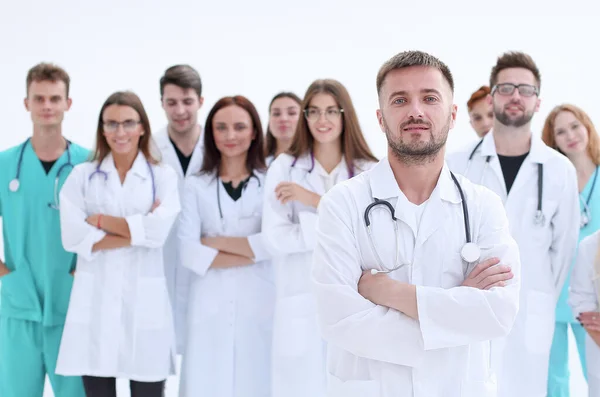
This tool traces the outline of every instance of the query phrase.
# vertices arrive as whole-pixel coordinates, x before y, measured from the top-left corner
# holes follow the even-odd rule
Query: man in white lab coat
[[[163,161],[175,169],[178,176],[180,195],[182,195],[185,176],[198,172],[202,166],[203,148],[202,128],[198,122],[198,113],[203,103],[201,79],[197,71],[188,65],[176,65],[167,69],[160,80],[160,89],[162,106],[168,119],[168,125],[157,133],[155,139],[162,156]],[[190,271],[181,265],[178,248],[177,233],[178,222],[175,223],[164,247],[164,261],[169,293],[173,309],[177,341],[177,353],[182,354],[185,341],[185,326],[189,285]]]
[[[321,329],[328,344],[328,396],[351,397],[495,397],[497,387],[491,362],[490,339],[507,335],[518,310],[520,264],[517,245],[510,235],[508,221],[500,200],[494,193],[459,176],[454,177],[444,163],[445,145],[449,131],[454,125],[457,109],[453,102],[454,85],[451,71],[440,60],[426,53],[413,51],[397,54],[381,67],[377,79],[380,108],[377,112],[380,126],[388,140],[388,156],[370,170],[333,188],[320,202],[313,275]],[[370,269],[394,271],[372,275]]]
[[[531,133],[531,121],[540,104],[540,72],[530,56],[520,52],[509,52],[500,56],[492,70],[490,79],[491,95],[487,98],[493,106],[494,122],[492,130],[477,145],[473,144],[448,156],[447,161],[451,170],[491,189],[501,197],[508,215],[512,237],[518,242],[523,271],[519,313],[509,336],[494,343],[495,360],[498,367],[499,397],[546,397],[549,359],[554,329],[556,304],[574,256],[579,233],[579,207],[576,170],[568,159],[544,144],[538,134]]]

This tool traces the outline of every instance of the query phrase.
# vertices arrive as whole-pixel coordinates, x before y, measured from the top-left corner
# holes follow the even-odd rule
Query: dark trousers
[[[116,388],[116,378],[105,378],[99,377],[83,376],[83,381],[86,397],[117,397]],[[131,397],[164,397],[164,391],[165,381],[155,382],[144,382],[130,381],[130,385]]]

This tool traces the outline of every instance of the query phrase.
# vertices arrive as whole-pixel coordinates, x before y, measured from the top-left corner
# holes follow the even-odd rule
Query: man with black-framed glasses
[[[556,305],[575,253],[579,227],[579,207],[576,172],[568,159],[544,144],[538,134],[531,134],[531,120],[540,107],[540,72],[530,56],[521,52],[508,52],[499,57],[490,75],[491,92],[488,98],[493,107],[494,121],[492,131],[476,144],[448,155],[447,160],[451,170],[491,189],[502,198],[508,215],[512,235],[519,245],[522,268],[519,310],[515,324],[508,337],[495,341],[492,345],[492,364],[498,374],[498,397],[546,397],[550,353],[554,331]]]

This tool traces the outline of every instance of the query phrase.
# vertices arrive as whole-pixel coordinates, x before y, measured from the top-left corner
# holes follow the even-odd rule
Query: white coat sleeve
[[[262,232],[258,233],[248,236],[247,238],[254,255],[254,261],[257,262],[267,260],[271,258],[271,256],[265,244],[265,237]]]
[[[204,276],[207,272],[219,251],[211,247],[208,247],[201,244],[202,228],[202,222],[198,200],[198,192],[195,183],[195,178],[186,179],[182,201],[182,211],[179,217],[178,234],[181,264],[195,273],[200,276]]]
[[[100,253],[98,252],[93,253],[92,249],[95,244],[100,241],[106,236],[105,232],[87,223],[86,220],[89,215],[86,211],[85,198],[85,178],[83,165],[74,168],[65,181],[59,194],[61,234],[62,243],[65,250],[76,254],[85,260],[90,261]]]
[[[507,216],[500,197],[483,187],[479,192],[477,212],[480,218],[477,242],[481,250],[481,261],[494,257],[501,259],[499,265],[509,265],[514,276],[504,287],[495,287],[490,290],[484,290],[460,286],[448,289],[424,286],[417,286],[417,305],[424,345],[426,350],[461,346],[505,336],[510,332],[518,312],[521,266],[518,246],[510,234]],[[475,206],[469,205],[470,213],[475,213]],[[456,257],[457,261],[462,261],[461,257]]]
[[[161,204],[153,211],[147,214],[137,214],[125,217],[129,227],[132,246],[141,246],[151,248],[159,248],[163,246],[180,211],[180,203],[178,187],[178,179],[174,170],[166,163],[154,168],[157,197]]]
[[[329,343],[360,357],[406,366],[415,367],[421,363],[424,356],[424,346],[418,322],[398,311],[374,304],[358,293],[358,283],[362,274],[361,258],[351,220],[360,211],[340,189],[335,188],[321,198],[317,231],[317,242],[313,257],[312,278],[317,301],[318,319],[324,339]]]
[[[559,198],[559,202],[557,210],[551,220],[552,238],[550,249],[551,268],[555,287],[555,297],[557,301],[560,295],[576,254],[580,227],[580,207],[576,173],[574,168],[569,162],[567,170],[567,175],[563,182],[563,189]]]
[[[277,256],[310,251],[314,249],[315,244],[316,226],[318,217],[316,213],[303,211],[298,214],[299,224],[292,221],[293,216],[292,203],[283,204],[277,200],[275,193],[276,186],[281,182],[288,181],[287,175],[289,170],[282,158],[278,157],[268,170],[265,181],[265,191],[262,226],[263,240],[267,249],[273,256]]]
[[[598,306],[596,287],[594,280],[594,263],[598,248],[598,244],[600,237],[600,231],[595,233],[583,239],[579,246],[577,257],[572,273],[568,302],[572,309],[575,316],[583,312],[599,311]],[[597,284],[600,280],[596,280]]]

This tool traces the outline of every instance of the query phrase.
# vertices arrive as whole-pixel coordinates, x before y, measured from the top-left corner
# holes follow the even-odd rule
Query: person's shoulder
[[[465,195],[468,202],[472,203],[476,203],[479,207],[488,208],[491,206],[495,206],[499,208],[505,208],[499,195],[489,188],[485,186],[473,182],[469,179],[460,174],[454,173],[454,175],[459,183]]]
[[[19,144],[11,147],[0,151],[0,162],[9,161],[13,159],[14,158],[18,158],[19,154],[22,149],[24,144],[22,143],[21,143]]]
[[[85,162],[91,159],[92,153],[90,150],[76,143],[70,143],[69,148],[73,163],[77,164]]]
[[[369,201],[371,196],[370,191],[369,175],[373,171],[373,167],[370,168],[352,178],[339,182],[328,191],[325,195],[328,201],[337,202],[351,202],[358,206],[362,202],[366,200]]]
[[[558,151],[548,146],[544,145],[543,149],[546,153],[546,159],[545,164],[552,168],[553,171],[557,171],[562,170],[567,173],[571,173],[575,174],[575,170],[574,166],[570,160],[564,155]]]
[[[287,153],[282,153],[277,156],[277,157],[273,159],[269,167],[270,168],[290,168],[293,163],[295,159],[293,156]]]

